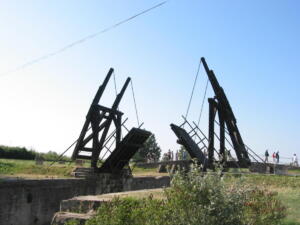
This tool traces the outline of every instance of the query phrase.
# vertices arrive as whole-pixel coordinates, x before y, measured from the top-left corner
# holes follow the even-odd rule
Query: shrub
[[[139,199],[141,200],[130,198],[124,198],[122,199],[116,198],[110,202],[105,204],[98,209],[96,216],[88,221],[85,225],[94,225],[98,224],[105,225],[135,225],[139,224],[148,225],[154,225],[161,224],[162,219],[167,215],[165,201],[157,200],[151,198]],[[167,224],[166,222],[162,224]]]
[[[80,221],[74,220],[69,220],[69,221],[64,224],[66,225],[80,225]],[[54,225],[56,225],[55,223]]]
[[[281,220],[285,217],[285,209],[276,197],[276,193],[253,187],[244,184],[241,178],[239,182],[226,183],[220,175],[203,175],[197,168],[188,173],[176,173],[172,179],[171,187],[165,190],[165,200],[159,200],[151,198],[139,199],[128,198],[124,199],[113,199],[112,202],[102,205],[98,210],[96,216],[87,222],[86,225],[141,225],[139,224],[148,225],[263,225],[261,224],[275,225],[280,224]]]
[[[39,153],[33,150],[28,150],[27,148],[23,147],[13,147],[0,145],[0,158],[11,159],[17,159],[30,160],[34,160],[37,156],[42,158],[47,161],[53,161],[57,160],[59,156],[56,152],[50,151],[46,153]],[[71,159],[68,157],[64,156],[59,159],[62,160],[68,161]]]
[[[35,158],[36,154],[33,150],[29,150],[24,147],[16,147],[0,146],[0,158],[15,159],[21,159],[32,160]]]
[[[243,192],[238,189],[237,187],[235,191],[229,191],[225,184],[220,176],[210,175],[200,176],[198,170],[195,170],[187,174],[176,174],[172,181],[172,187],[165,192],[168,200],[168,204],[172,211],[173,224],[183,224],[194,225],[198,224],[217,225],[230,225],[234,224],[236,225],[243,224],[242,219],[243,212],[240,210],[243,206]]]

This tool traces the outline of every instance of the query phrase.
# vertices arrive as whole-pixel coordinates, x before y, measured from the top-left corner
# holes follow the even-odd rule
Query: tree
[[[151,159],[154,161],[158,161],[161,155],[161,148],[159,147],[154,134],[152,134],[147,140],[144,145],[144,147],[140,148],[137,153],[133,156],[133,160],[136,161],[147,161],[147,159]]]

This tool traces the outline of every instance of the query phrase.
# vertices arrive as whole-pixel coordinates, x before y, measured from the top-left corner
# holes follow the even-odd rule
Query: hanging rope
[[[136,117],[138,125],[139,128],[140,126],[140,124],[138,114],[137,106],[135,96],[133,85],[133,82],[131,78],[131,85],[132,93],[134,102]]]
[[[116,78],[115,72],[113,71],[114,85],[116,95],[116,97],[118,93],[117,89]]]
[[[200,112],[197,124],[197,126],[199,126],[203,110],[204,104],[204,103],[206,96],[208,86],[209,80],[207,79],[205,90],[203,98]]]
[[[197,71],[193,86],[192,91],[189,102],[186,113],[185,118],[187,118],[189,111],[193,96],[194,92],[198,77],[201,64],[201,59],[199,62]]]

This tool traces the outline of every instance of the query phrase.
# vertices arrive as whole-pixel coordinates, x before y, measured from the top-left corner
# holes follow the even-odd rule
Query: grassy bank
[[[258,187],[264,187],[270,191],[274,191],[278,193],[278,199],[282,201],[282,203],[287,209],[287,217],[283,221],[283,225],[300,225],[300,177],[276,176],[278,175],[248,175],[238,178],[244,179],[246,183],[252,184]],[[230,177],[228,180],[230,182],[238,179]]]
[[[294,189],[290,188],[286,187],[288,188],[284,188],[278,189],[274,188],[278,193],[278,197],[283,203],[287,208],[287,216],[285,220],[284,221],[284,225],[300,225],[300,193],[299,189]]]
[[[0,159],[0,176],[3,177],[11,177],[34,178],[45,178],[50,177],[55,178],[70,177],[70,175],[75,166],[72,162],[72,164],[67,163],[63,164],[56,164],[50,167],[49,166],[51,162],[46,162],[45,161],[43,165],[36,165],[34,160],[20,160],[4,159]]]
[[[287,216],[282,223],[285,225],[300,225],[300,177],[275,176],[264,176],[254,176],[246,178],[250,184],[252,182],[258,186],[264,186],[273,191],[275,191],[278,193],[278,197],[287,208]]]
[[[147,169],[138,167],[133,167],[132,170],[133,175],[136,176],[167,176],[170,174],[168,173],[159,173],[157,169],[158,168],[151,168]]]
[[[56,163],[50,167],[51,162],[44,161],[43,165],[36,165],[35,160],[29,160],[7,159],[0,159],[0,177],[11,177],[34,178],[45,178],[49,177],[58,178],[66,178],[71,177],[71,172],[76,167],[75,163],[70,163],[60,164]],[[161,176],[168,175],[168,173],[158,173],[156,168],[149,169],[145,169],[137,167],[133,167],[133,176]],[[89,167],[88,162],[83,166]]]

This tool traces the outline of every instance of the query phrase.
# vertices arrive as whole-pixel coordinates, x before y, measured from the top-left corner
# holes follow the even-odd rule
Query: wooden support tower
[[[122,126],[126,120],[122,122],[123,113],[118,110],[121,100],[131,80],[130,78],[127,78],[121,90],[117,95],[110,109],[109,108],[99,104],[100,100],[109,81],[114,70],[111,67],[102,84],[99,88],[94,98],[87,114],[86,119],[74,149],[72,157],[73,160],[78,159],[90,160],[92,169],[93,168],[96,173],[106,172],[107,173],[120,173],[125,165],[128,165],[130,159],[143,145],[151,134],[150,132],[137,128],[132,128],[126,136],[122,140]],[[101,161],[102,165],[99,165],[99,157],[104,148],[109,152],[108,158]],[[113,137],[114,139],[112,143],[115,144],[114,150],[112,150],[106,146],[107,142],[111,140]],[[111,132],[112,125],[114,125],[114,131]],[[86,147],[91,145],[93,147]]]
[[[208,138],[206,137],[195,122],[194,127],[190,125],[186,118],[184,116],[184,122],[181,126],[177,126],[171,123],[171,127],[178,139],[178,143],[183,145],[187,151],[188,151],[192,158],[196,158],[204,167],[214,168],[214,164],[216,161],[215,153],[218,154],[219,163],[222,163],[226,167],[233,167],[248,168],[251,163],[248,152],[240,134],[237,124],[237,122],[231,107],[223,89],[219,84],[214,72],[210,70],[204,58],[201,58],[201,61],[204,66],[206,72],[215,94],[214,98],[208,98],[209,108]],[[228,159],[229,150],[225,149],[225,140],[227,140],[225,136],[226,128],[227,128],[233,147],[237,157],[237,161],[233,161]],[[219,137],[217,136],[220,144],[219,148],[215,148],[215,136],[217,135],[215,131],[215,121],[217,115],[219,118]],[[197,147],[199,142],[203,144],[203,140],[207,140],[208,144],[202,148]],[[197,130],[205,138],[198,137],[200,141],[196,144],[195,139],[197,135]],[[191,130],[189,133],[184,128],[184,124],[188,124]],[[206,154],[202,153],[207,150]]]
[[[214,129],[216,112],[218,112],[220,125],[220,154],[222,154],[222,160],[226,160],[225,157],[225,124],[228,131],[239,163],[241,166],[246,167],[250,166],[251,162],[247,152],[246,148],[239,131],[237,124],[237,122],[231,107],[223,89],[219,84],[217,80],[213,70],[210,70],[203,56],[201,59],[209,80],[215,93],[215,98],[208,98],[209,104],[209,151],[209,161],[211,162],[213,159],[214,137],[215,135]]]
[[[74,150],[72,157],[72,159],[86,159],[91,160],[91,166],[97,169],[97,164],[99,156],[102,150],[110,128],[113,122],[115,126],[115,142],[116,146],[120,143],[121,139],[122,125],[121,126],[123,112],[118,111],[118,107],[121,100],[130,81],[130,78],[127,79],[120,92],[117,96],[111,108],[106,107],[99,104],[99,102],[110,79],[114,69],[111,68],[108,73],[104,80],[102,85],[99,88],[95,96],[93,101],[87,114],[86,119]],[[85,147],[92,141],[92,148]],[[92,131],[91,134],[87,135],[88,131],[91,127]],[[89,155],[79,153],[90,153]]]

